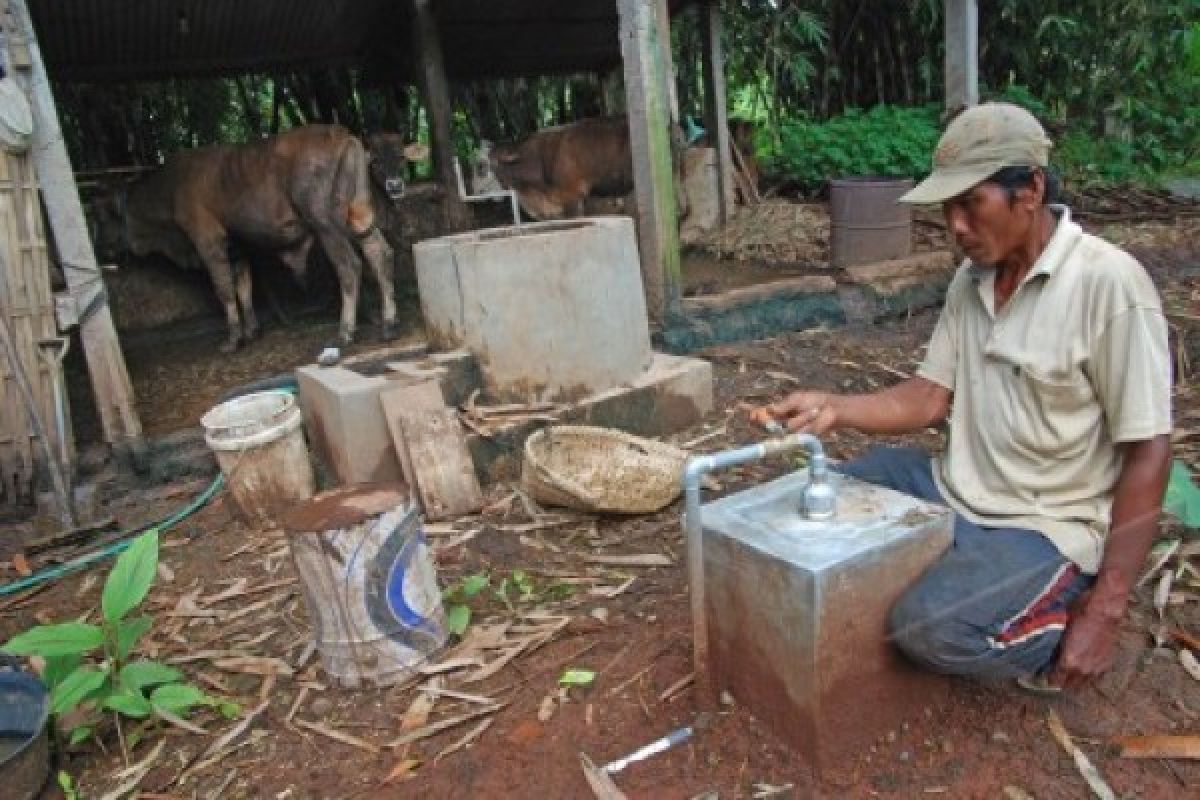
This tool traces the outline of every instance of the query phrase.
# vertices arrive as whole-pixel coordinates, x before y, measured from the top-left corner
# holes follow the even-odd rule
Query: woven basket
[[[536,431],[525,442],[521,481],[524,490],[541,503],[592,512],[624,513],[635,514],[656,512],[669,504],[680,494],[682,471],[688,453],[673,446],[610,429],[580,426],[556,426]]]

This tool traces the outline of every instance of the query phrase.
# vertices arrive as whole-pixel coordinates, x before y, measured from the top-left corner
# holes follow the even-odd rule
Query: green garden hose
[[[118,540],[100,549],[80,556],[67,562],[47,568],[29,576],[0,586],[0,597],[15,594],[86,568],[109,558],[114,557],[128,548],[133,538],[151,530],[166,531],[194,514],[209,502],[226,485],[223,474],[218,474],[207,488],[202,492],[187,506],[153,525],[120,533]]]

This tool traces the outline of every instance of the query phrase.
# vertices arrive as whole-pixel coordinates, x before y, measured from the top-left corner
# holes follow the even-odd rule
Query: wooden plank
[[[447,226],[451,232],[469,229],[472,224],[471,213],[457,189],[457,179],[454,167],[455,154],[452,137],[452,109],[439,29],[433,8],[434,0],[412,0],[414,49],[417,59],[417,81],[429,116],[435,168],[445,193],[444,206]]]
[[[73,291],[86,292],[96,284],[103,285],[100,272],[88,233],[49,82],[36,37],[26,0],[8,0],[29,54],[30,68],[17,70],[16,77],[29,97],[34,119],[34,132],[32,146],[33,161],[68,286]],[[98,410],[106,442],[137,458],[144,450],[141,425],[136,410],[133,392],[108,305],[103,303],[81,322],[81,337]]]
[[[399,385],[394,388],[390,388],[380,393],[380,401],[397,456],[400,462],[404,478],[410,490],[411,499],[419,500],[416,477],[405,440],[403,426],[399,415],[405,411],[439,410],[446,407],[440,384],[435,379],[411,385]]]
[[[719,2],[715,0],[710,0],[697,8],[701,18],[704,86],[705,90],[706,125],[716,151],[720,224],[726,225],[732,217],[734,206],[733,166],[731,156],[732,149],[729,132],[725,75],[725,63],[721,40],[723,24]]]
[[[444,408],[439,410],[401,410],[398,415],[403,429],[403,438],[411,460],[411,467],[416,478],[418,491],[427,519],[434,520],[452,518],[479,511],[484,506],[483,497],[457,414],[453,409]]]
[[[664,58],[663,38],[667,33],[661,29],[657,0],[618,0],[619,25],[635,182],[640,257],[649,316],[657,323],[669,324],[679,318],[681,297],[680,254],[670,133],[670,93],[666,82],[671,69]]]

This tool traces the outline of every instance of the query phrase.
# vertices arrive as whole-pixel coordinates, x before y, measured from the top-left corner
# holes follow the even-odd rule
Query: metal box
[[[880,736],[936,702],[946,692],[941,678],[911,666],[887,640],[886,619],[893,603],[953,542],[951,510],[837,474],[837,518],[822,523],[805,519],[797,513],[799,497],[808,477],[801,471],[702,506],[706,603],[712,672],[717,690],[726,690],[820,770],[869,745]]]

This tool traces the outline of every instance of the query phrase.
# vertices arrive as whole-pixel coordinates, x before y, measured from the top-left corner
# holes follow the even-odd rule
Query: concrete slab
[[[799,330],[824,324],[839,325],[846,320],[837,295],[837,286],[832,275],[816,275],[772,282],[756,286],[730,290],[716,295],[684,299],[683,304],[684,321],[660,332],[655,337],[655,344],[670,352],[684,353],[719,344],[762,338],[786,331]]]
[[[379,400],[381,391],[399,385],[413,385],[433,378],[438,380],[447,403],[451,407],[462,405],[480,382],[478,366],[474,357],[464,350],[430,354],[424,345],[381,349],[361,354],[332,367],[306,366],[296,371],[300,403],[319,475],[339,485],[402,480],[402,472]]]
[[[838,295],[848,323],[868,326],[881,318],[909,313],[920,308],[936,307],[941,304],[946,289],[956,270],[957,263],[950,251],[933,251],[914,255],[907,258],[853,266],[845,268],[843,281],[838,285]]]
[[[296,370],[301,409],[313,454],[319,465],[325,468],[337,484],[344,485],[379,482],[398,482],[404,479],[382,411],[379,396],[384,389],[397,385],[389,376],[365,375],[343,366],[324,367],[308,366]]]
[[[438,348],[465,347],[477,357],[486,388],[493,397],[518,402],[545,400],[569,402],[637,378],[650,361],[651,352],[645,301],[632,219],[620,217],[593,217],[467,232],[418,242],[413,248],[423,318],[431,343]]]
[[[795,512],[808,475],[802,471],[703,506],[706,599],[713,675],[719,689],[725,689],[808,759],[818,772],[849,761],[882,735],[932,706],[945,694],[942,678],[912,667],[886,640],[886,617],[895,600],[952,543],[952,514],[947,508],[837,475],[838,516],[831,522],[808,521]]]
[[[615,428],[639,435],[655,437],[678,431],[698,423],[713,410],[713,369],[709,361],[654,352],[650,367],[632,384],[587,397],[566,409],[560,416],[561,423],[592,425]],[[524,441],[534,431],[546,426],[545,422],[516,422],[486,437],[475,433],[468,434],[467,441],[481,482],[517,479],[519,475]]]
[[[415,352],[409,360],[400,360],[393,351],[380,350],[375,357],[361,356],[349,368],[308,366],[296,370],[300,403],[319,474],[327,474],[331,482],[347,485],[369,482],[401,480],[402,472],[378,397],[386,388],[438,378],[447,406],[461,407],[482,382],[476,358],[464,350],[432,354]],[[639,435],[658,436],[687,428],[701,421],[713,408],[713,369],[708,361],[653,352],[648,368],[627,384],[582,398],[561,413],[560,422],[613,427]],[[526,436],[546,424],[543,420],[512,423],[486,437],[471,432],[467,442],[481,482],[515,478],[519,475],[521,452]]]

